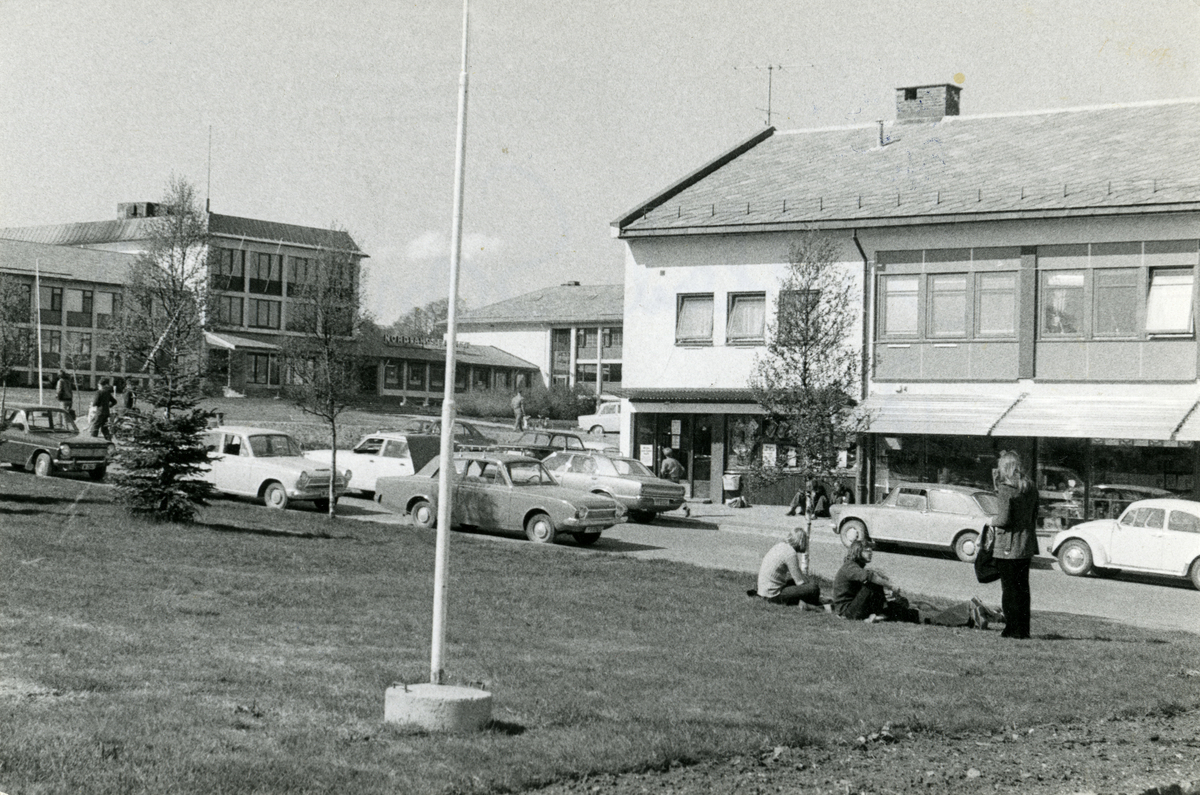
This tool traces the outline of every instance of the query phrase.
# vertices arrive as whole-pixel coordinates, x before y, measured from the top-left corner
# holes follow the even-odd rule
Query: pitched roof
[[[840,228],[1006,218],[1095,215],[1200,209],[1200,147],[1195,147],[1195,132],[1200,126],[1200,99],[1027,113],[946,117],[939,121],[871,125],[777,133],[771,127],[683,179],[612,223],[621,236],[780,230],[809,227]]]
[[[76,280],[105,284],[121,285],[126,282],[129,269],[135,259],[134,255],[107,251],[0,239],[0,271],[24,273],[32,277],[39,270],[42,277]]]
[[[479,365],[527,370],[539,370],[538,366],[493,346],[467,343],[460,343],[456,352],[456,366]],[[382,339],[360,341],[359,350],[360,355],[419,361],[444,362],[446,357],[445,346],[393,345],[388,344]]]
[[[152,234],[155,225],[162,217],[154,216],[40,226],[0,228],[0,239],[19,240],[63,246],[85,246],[145,240]],[[362,254],[357,245],[347,232],[209,213],[209,232],[216,236],[295,245],[314,248],[322,247]]]
[[[569,283],[564,285],[546,288],[462,313],[457,319],[458,330],[476,330],[491,326],[545,326],[551,324],[603,323],[617,326],[622,321],[624,309],[624,285],[583,285]]]

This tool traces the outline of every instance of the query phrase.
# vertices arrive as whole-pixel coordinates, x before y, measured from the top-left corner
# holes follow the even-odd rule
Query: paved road
[[[606,531],[593,550],[672,561],[747,573],[746,588],[752,587],[763,553],[798,522],[779,506],[757,506],[739,511],[722,505],[693,505],[690,519],[674,512],[650,525],[622,524]],[[1200,632],[1200,594],[1185,580],[1123,574],[1115,578],[1076,578],[1063,575],[1049,557],[1035,559],[1031,579],[1034,610],[1094,616],[1144,627]],[[978,596],[989,604],[1000,605],[1000,584],[981,585],[975,581],[972,568],[948,555],[880,545],[872,566],[885,570],[904,592],[957,600]],[[831,579],[846,552],[838,537],[831,532],[828,520],[815,520],[810,555],[814,572]],[[343,497],[343,503],[362,519],[409,525],[407,518],[379,512],[377,504]]]

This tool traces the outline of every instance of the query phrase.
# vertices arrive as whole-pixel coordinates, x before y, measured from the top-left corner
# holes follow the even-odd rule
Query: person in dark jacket
[[[117,401],[113,394],[113,387],[111,381],[105,377],[101,382],[98,390],[93,399],[89,413],[90,425],[90,436],[97,437],[102,433],[105,439],[112,440],[112,433],[109,427],[109,421],[111,414],[111,410]]]
[[[674,457],[672,448],[663,446],[662,451],[662,461],[660,465],[659,476],[674,483],[680,483],[685,476],[686,472],[682,464]],[[685,516],[690,516],[690,509],[686,502],[680,507]]]
[[[833,611],[844,618],[872,622],[885,620],[887,608],[887,596],[884,589],[894,588],[888,577],[881,572],[865,568],[873,556],[873,545],[868,541],[856,540],[851,545],[840,568],[835,576],[833,586]]]
[[[993,555],[1000,573],[1002,589],[1002,609],[1006,622],[1002,637],[1025,639],[1030,637],[1031,598],[1029,576],[1031,560],[1038,553],[1037,530],[1038,492],[1033,482],[1026,474],[1019,457],[1013,451],[1002,451],[993,477],[998,504],[998,513],[993,524],[995,531]]]
[[[797,511],[804,515],[810,515],[814,517],[828,517],[830,501],[828,494],[823,484],[816,480],[809,480],[794,495],[789,505],[788,516],[796,515]]]

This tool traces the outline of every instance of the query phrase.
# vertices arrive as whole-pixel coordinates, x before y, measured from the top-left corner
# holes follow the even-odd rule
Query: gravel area
[[[834,793],[842,795],[861,793],[1020,793],[1030,795],[1080,793],[1135,795],[1200,795],[1200,709],[1182,713],[1074,724],[1016,727],[1003,733],[983,736],[939,736],[894,726],[882,727],[820,747],[780,747],[764,749],[759,755],[674,767],[668,770],[578,779],[538,789],[538,795],[712,793],[743,795],[775,793]]]

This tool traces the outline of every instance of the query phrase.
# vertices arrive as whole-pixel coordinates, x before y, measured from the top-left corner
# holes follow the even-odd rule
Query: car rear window
[[[1168,529],[1179,532],[1196,533],[1200,533],[1200,517],[1184,511],[1178,510],[1172,510],[1169,517],[1168,525]]]

